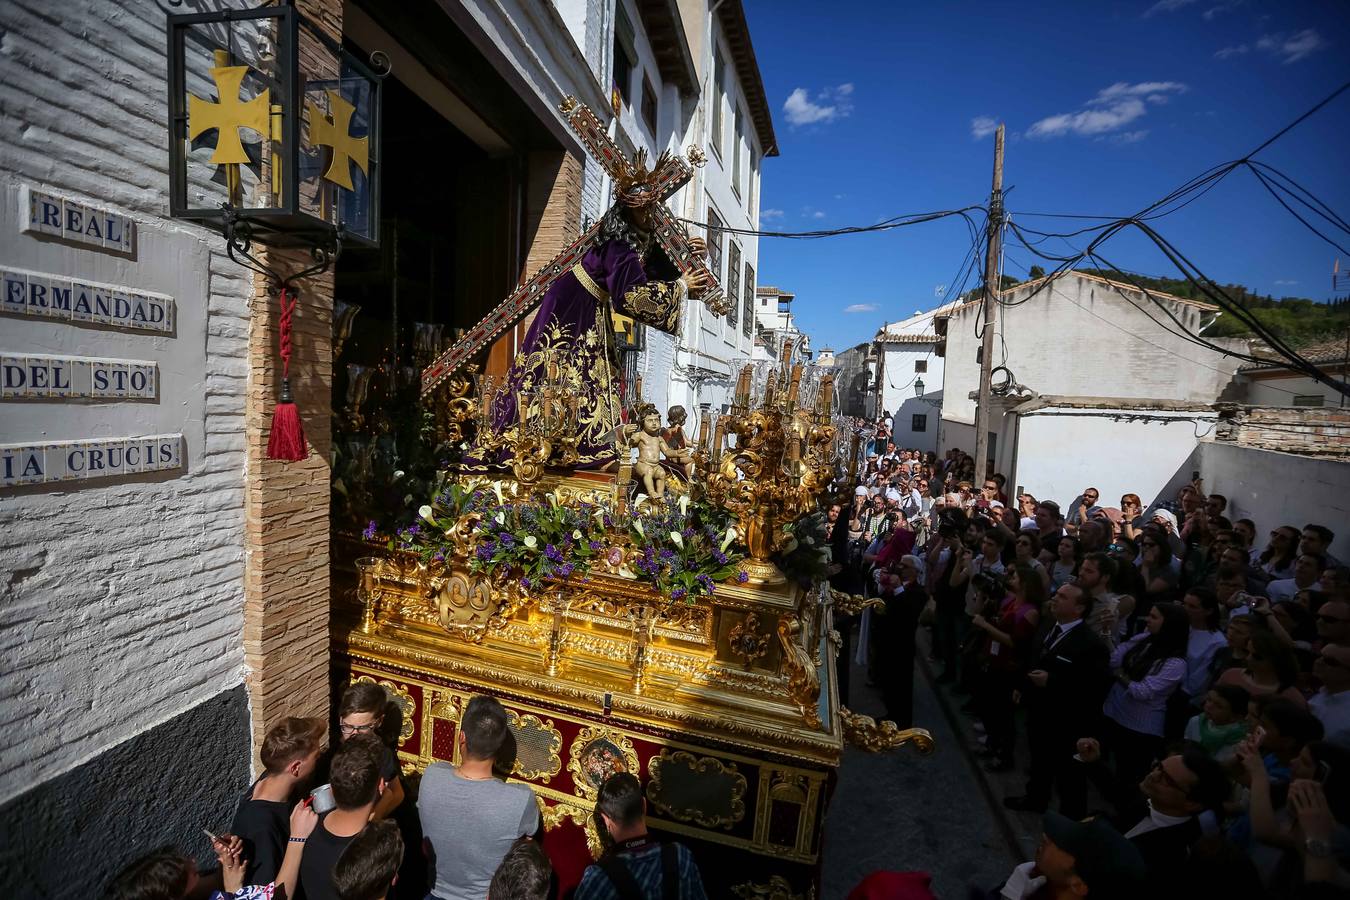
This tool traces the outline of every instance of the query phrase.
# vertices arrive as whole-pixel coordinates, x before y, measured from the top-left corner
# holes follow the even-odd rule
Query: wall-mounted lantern
[[[371,247],[379,243],[380,80],[388,72],[381,53],[371,57],[380,72],[360,60],[287,3],[254,8],[168,16],[169,60],[170,208],[171,216],[198,222],[227,236],[232,256],[254,242],[281,247],[310,247],[330,258],[343,243]]]

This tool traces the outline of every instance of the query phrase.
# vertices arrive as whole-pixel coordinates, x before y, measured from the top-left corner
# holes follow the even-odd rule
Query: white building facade
[[[893,416],[892,439],[898,448],[936,451],[938,447],[943,389],[943,358],[936,353],[938,338],[935,332],[934,318],[953,309],[954,303],[925,312],[918,312],[903,321],[883,325],[874,338],[879,368],[878,403],[880,410]]]
[[[1185,462],[1217,418],[1212,406],[1229,384],[1239,363],[1235,357],[1196,344],[1176,332],[1202,333],[1219,311],[1215,306],[1156,292],[1148,296],[1133,286],[1070,271],[1056,279],[1039,279],[1004,290],[994,335],[995,395],[991,418],[990,455],[993,468],[1035,496],[1067,503],[1092,482],[1113,504],[1123,492],[1135,492],[1149,502]],[[973,452],[980,341],[976,331],[981,302],[956,305],[947,312],[939,452],[954,447]],[[1245,341],[1214,340],[1215,344],[1245,350]],[[1096,483],[1111,473],[1121,476],[1110,483]],[[1074,468],[1080,460],[1096,475]]]

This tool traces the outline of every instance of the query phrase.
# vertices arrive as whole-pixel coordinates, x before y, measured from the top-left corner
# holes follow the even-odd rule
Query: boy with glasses
[[[374,736],[379,750],[379,774],[385,785],[372,817],[378,819],[391,815],[402,803],[405,796],[400,777],[401,771],[395,754],[383,740],[381,733],[386,711],[392,704],[385,689],[370,681],[352,683],[344,693],[339,706],[339,732],[343,743],[356,736]]]

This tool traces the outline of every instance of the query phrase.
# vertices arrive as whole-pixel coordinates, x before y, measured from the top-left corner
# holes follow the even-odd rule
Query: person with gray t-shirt
[[[484,900],[494,873],[518,837],[537,833],[541,821],[532,790],[527,785],[506,783],[493,776],[493,764],[509,733],[506,711],[495,698],[480,696],[472,698],[464,711],[457,740],[461,763],[457,767],[443,761],[429,765],[422,779],[418,799],[418,811],[429,854],[433,899],[438,900]]]

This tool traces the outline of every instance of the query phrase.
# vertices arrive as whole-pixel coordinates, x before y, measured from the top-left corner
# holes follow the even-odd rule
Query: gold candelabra
[[[794,344],[790,341],[785,344],[779,369],[770,372],[757,403],[751,401],[752,366],[747,365],[740,372],[730,413],[719,416],[711,442],[707,440],[708,422],[702,422],[695,461],[704,498],[732,513],[750,554],[743,565],[752,583],[777,584],[785,578],[769,558],[788,541],[783,527],[814,509],[835,474],[834,448],[835,430],[831,417],[833,374],[825,374],[816,386],[814,401],[803,395],[803,363],[793,361]]]

